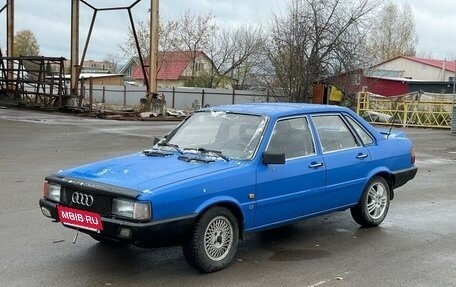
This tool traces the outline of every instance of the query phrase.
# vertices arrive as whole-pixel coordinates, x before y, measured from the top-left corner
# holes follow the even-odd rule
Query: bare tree
[[[104,60],[107,64],[106,69],[110,71],[111,72],[116,73],[120,70],[119,69],[120,56],[110,53],[104,57]]]
[[[408,3],[404,3],[401,9],[395,2],[389,1],[380,10],[379,15],[369,38],[368,48],[371,55],[373,55],[372,63],[377,63],[388,60],[401,55],[408,56],[416,56],[416,46],[418,42],[418,37],[415,30],[415,22],[413,13]]]
[[[189,84],[207,87],[225,86],[234,79],[242,86],[246,81],[255,65],[255,55],[261,51],[265,36],[262,27],[240,27],[232,29],[219,29],[216,24],[215,17],[212,13],[195,15],[187,11],[175,18],[161,23],[159,34],[159,63],[158,70],[162,69],[161,65],[167,62],[167,58],[171,51],[179,51],[192,62]],[[142,57],[149,57],[149,24],[143,21],[137,21],[135,26]],[[131,28],[127,38],[120,48],[126,56],[138,56],[133,32]],[[203,71],[197,70],[196,58],[202,51],[213,61],[210,69]]]
[[[220,82],[234,80],[236,80],[238,88],[243,88],[246,82],[258,63],[255,59],[263,47],[265,36],[261,26],[250,26],[246,27],[239,27],[231,30],[226,28],[221,30],[214,39],[208,51],[208,55],[212,60],[214,64],[214,69],[210,76],[210,84],[215,87],[221,85]]]
[[[175,36],[175,43],[178,50],[183,51],[188,51],[192,62],[191,77],[193,82],[196,75],[196,64],[195,59],[198,53],[202,51],[206,51],[209,49],[211,42],[211,37],[214,37],[217,30],[217,26],[215,22],[215,17],[212,13],[196,15],[191,14],[188,9],[184,14],[176,19],[177,25]]]
[[[274,85],[282,90],[288,100],[294,102],[310,102],[313,83],[325,77],[344,71],[348,71],[358,64],[360,56],[357,49],[366,33],[368,17],[378,5],[375,0],[292,0],[284,16],[274,15],[270,41],[265,49],[275,73]]]
[[[172,20],[164,21],[160,21],[159,34],[159,51],[171,51],[177,49],[176,38],[177,27],[178,25],[176,21]],[[144,57],[148,57],[150,54],[149,47],[150,49],[150,25],[149,21],[144,21],[138,20],[135,24],[135,29],[138,41],[141,54]],[[138,50],[136,44],[134,32],[132,27],[130,27],[126,41],[120,45],[121,52],[122,51],[126,57],[138,57]]]

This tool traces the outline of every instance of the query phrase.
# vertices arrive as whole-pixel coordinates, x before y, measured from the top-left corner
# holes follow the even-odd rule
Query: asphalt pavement
[[[114,121],[82,118],[71,115],[12,109],[0,109],[0,286],[277,286],[456,286],[456,137],[447,130],[417,129],[403,129],[415,143],[419,171],[415,179],[397,190],[386,220],[378,228],[360,228],[352,219],[348,210],[307,220],[285,227],[248,235],[240,244],[233,264],[225,270],[211,274],[199,274],[186,264],[179,247],[152,249],[143,249],[131,246],[123,247],[104,246],[81,233],[73,244],[76,232],[53,222],[41,214],[38,204],[42,191],[44,177],[59,170],[102,159],[139,151],[151,147],[152,137],[163,135],[175,126],[177,122]]]

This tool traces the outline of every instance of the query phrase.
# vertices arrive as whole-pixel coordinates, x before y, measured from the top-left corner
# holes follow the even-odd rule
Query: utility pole
[[[7,57],[13,57],[14,49],[14,0],[8,0],[6,6],[7,4]],[[14,85],[13,80],[14,75],[13,68],[14,70],[14,65],[13,61],[9,60],[8,62],[7,60],[7,87],[10,91],[14,89]]]
[[[71,72],[70,96],[74,97],[78,97],[78,92],[79,70],[79,0],[72,0],[71,13],[71,58],[70,62]]]
[[[159,0],[151,0],[150,23],[150,44],[149,67],[149,89],[147,97],[147,106],[150,110],[150,105],[152,98],[157,96],[157,81],[156,77],[157,73],[158,49],[158,45],[159,17]]]

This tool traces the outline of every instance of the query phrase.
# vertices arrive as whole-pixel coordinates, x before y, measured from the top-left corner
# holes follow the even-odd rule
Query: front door
[[[321,208],[325,187],[325,169],[322,156],[317,154],[313,138],[306,117],[280,119],[275,126],[266,150],[270,152],[285,153],[286,159],[285,164],[260,164],[257,171],[256,212],[254,223],[256,230],[269,226],[279,225],[288,221],[318,212]]]

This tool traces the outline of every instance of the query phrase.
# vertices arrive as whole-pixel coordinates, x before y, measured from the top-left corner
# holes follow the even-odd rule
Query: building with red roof
[[[399,56],[373,66],[369,70],[369,75],[377,77],[388,77],[401,78],[425,81],[433,81],[452,82],[454,78],[456,69],[456,62],[447,60],[430,59],[404,56]]]
[[[187,84],[192,77],[199,77],[203,75],[210,75],[217,74],[217,71],[211,59],[202,51],[170,51],[168,52],[160,52],[158,57],[157,70],[157,85],[161,87],[182,87],[187,86]],[[134,69],[131,78],[135,80],[137,85],[141,86],[145,84],[145,79],[141,65],[137,65]],[[146,67],[146,72],[148,72],[148,67]],[[148,63],[147,58],[144,62]]]
[[[423,92],[445,94],[452,94],[456,69],[456,63],[453,61],[430,59],[403,56],[399,56],[392,59],[373,66],[367,70],[359,69],[337,75],[323,80],[315,84],[314,89],[314,98],[319,102],[328,102],[329,98],[330,88],[333,85],[343,92],[344,95],[354,95],[358,92],[365,91],[384,96],[398,96],[413,92]]]

